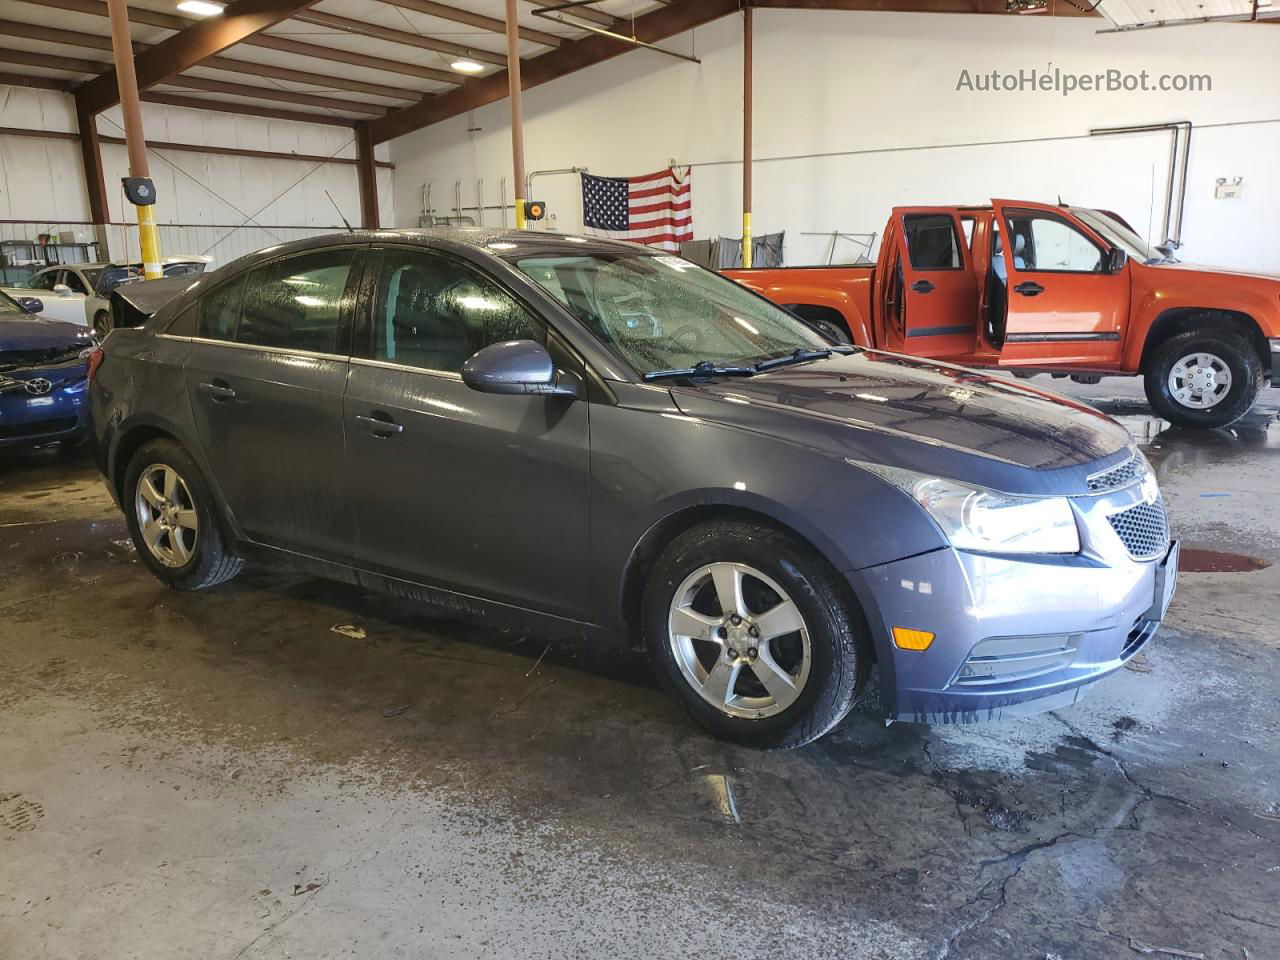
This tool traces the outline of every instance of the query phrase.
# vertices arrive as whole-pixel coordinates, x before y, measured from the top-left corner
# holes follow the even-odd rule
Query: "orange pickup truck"
[[[855,344],[978,367],[1006,367],[1017,373],[1047,372],[1089,383],[1107,375],[1143,375],[1148,400],[1159,415],[1179,426],[1212,428],[1228,425],[1247,413],[1263,385],[1280,371],[1280,279],[1178,263],[1166,249],[1153,249],[1117,215],[1089,208],[995,199],[990,206],[900,207],[891,212],[876,265],[726,270],[728,276]]]

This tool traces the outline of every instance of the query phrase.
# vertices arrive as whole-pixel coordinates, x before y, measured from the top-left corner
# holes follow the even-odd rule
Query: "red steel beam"
[[[224,9],[222,15],[195,23],[137,56],[135,66],[139,88],[144,89],[174,78],[183,71],[285,19],[316,0],[235,0]],[[111,70],[93,79],[82,87],[85,107],[92,112],[99,112],[120,102],[115,70]]]
[[[392,112],[370,122],[374,142],[383,142],[504,98],[507,94],[508,78],[506,70],[468,82],[459,89]],[[522,62],[522,89],[528,89],[620,55],[637,48],[624,40],[594,34]],[[681,0],[636,18],[634,22],[634,38],[649,43],[655,43],[709,22],[740,9],[740,0]]]
[[[377,167],[374,155],[375,146],[371,136],[368,121],[361,121],[355,125],[355,137],[357,152],[357,176],[362,219],[362,224],[365,229],[378,229],[380,225],[379,218],[379,206],[376,171]]]

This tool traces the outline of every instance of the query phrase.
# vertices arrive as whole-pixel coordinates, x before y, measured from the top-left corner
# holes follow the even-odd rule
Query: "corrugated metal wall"
[[[220,264],[267,245],[344,229],[336,206],[353,225],[361,225],[356,167],[350,164],[151,150],[151,173],[156,187],[163,254],[208,254]],[[70,230],[91,231],[78,143],[73,141],[4,136],[0,140],[0,239],[32,239],[39,234]],[[151,140],[351,159],[355,154],[352,132],[345,128],[144,104],[144,126]],[[0,108],[4,126],[69,133],[77,130],[70,96],[52,91],[0,86]],[[138,258],[137,228],[118,225],[121,220],[133,221],[133,209],[123,201],[118,183],[127,171],[125,147],[106,143],[102,149],[110,215],[107,256],[113,259]],[[377,171],[382,224],[393,224],[392,171],[384,168]],[[98,118],[100,134],[123,136],[117,108]],[[386,146],[379,147],[379,159],[385,159]]]

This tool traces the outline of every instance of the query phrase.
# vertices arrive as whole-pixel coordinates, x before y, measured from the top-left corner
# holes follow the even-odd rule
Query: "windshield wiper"
[[[743,376],[753,376],[757,371],[755,367],[717,365],[710,361],[705,360],[695,363],[692,367],[652,371],[644,375],[644,380],[649,381],[663,378],[680,377]]]
[[[758,372],[776,367],[827,358],[834,352],[830,349],[804,349],[800,348],[793,351],[787,355],[762,361],[756,364],[754,368]]]

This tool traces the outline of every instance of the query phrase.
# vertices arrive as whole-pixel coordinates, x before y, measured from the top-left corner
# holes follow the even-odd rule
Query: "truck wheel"
[[[1263,381],[1261,361],[1249,340],[1232,330],[1212,328],[1183,332],[1158,345],[1149,358],[1144,375],[1145,393],[1155,412],[1176,426],[1195,428],[1216,428],[1228,426],[1243,417],[1253,405]]]
[[[689,530],[667,546],[651,570],[643,600],[643,629],[650,656],[663,685],[696,721],[720,738],[762,748],[794,748],[816,739],[834,727],[852,709],[860,676],[863,618],[830,566],[810,549],[777,529],[741,521],[714,521]]]

